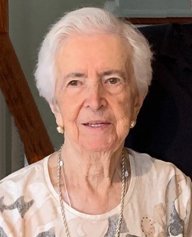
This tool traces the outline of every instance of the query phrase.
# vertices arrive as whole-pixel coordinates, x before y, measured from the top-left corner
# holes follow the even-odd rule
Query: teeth
[[[87,124],[92,127],[100,127],[102,125],[98,123],[99,124],[89,124],[91,123]]]
[[[101,127],[106,124],[108,123],[105,122],[87,122],[89,123],[84,123],[85,126],[88,126],[93,128],[97,128]]]

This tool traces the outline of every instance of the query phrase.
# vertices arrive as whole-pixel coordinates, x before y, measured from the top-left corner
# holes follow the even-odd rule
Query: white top
[[[131,178],[129,187],[125,197],[123,220],[121,228],[121,237],[192,237],[192,187],[190,179],[172,164],[155,159],[146,154],[141,154],[129,149],[129,156],[131,168]],[[0,183],[0,237],[62,237],[66,236],[62,219],[58,194],[53,187],[48,172],[48,156],[42,160],[24,168],[14,173],[3,179]],[[83,214],[64,203],[66,216],[71,237],[114,237],[115,230],[119,215],[120,209],[120,205],[105,214],[95,215]]]

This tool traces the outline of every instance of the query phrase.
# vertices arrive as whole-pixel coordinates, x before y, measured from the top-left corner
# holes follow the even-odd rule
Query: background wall
[[[177,16],[183,17],[192,16],[192,0],[144,0],[146,1],[140,0],[109,0],[105,2],[116,14],[117,15],[124,17],[130,16],[130,17],[134,16],[145,17],[167,17],[165,16],[174,17],[179,17]]]
[[[73,0],[69,1],[65,0],[16,0],[18,1],[10,0],[9,3],[10,29],[10,35],[18,57],[33,95],[46,127],[55,149],[59,147],[62,142],[62,136],[56,132],[56,126],[54,117],[51,113],[47,103],[41,98],[39,96],[35,86],[33,74],[37,58],[38,49],[42,40],[50,25],[52,24],[66,12],[82,6],[104,6],[122,16],[126,13],[126,16],[132,16],[134,11],[135,15],[141,14],[142,10],[150,16],[152,16],[155,11],[161,7],[165,10],[161,12],[163,17],[166,9],[166,5],[168,10],[173,9],[173,10],[178,9],[182,10],[182,16],[189,16],[192,12],[192,0],[170,0],[167,7],[167,1],[150,0],[145,1],[141,0],[125,0],[127,1],[115,0]]]
[[[42,40],[50,25],[57,21],[57,19],[63,16],[64,12],[75,9],[82,6],[103,6],[104,1],[100,0],[82,0],[84,1],[76,0],[69,1],[63,0],[19,0],[15,1],[11,0],[9,2],[9,26],[10,36],[23,70],[41,115],[47,129],[50,137],[55,148],[58,148],[62,142],[62,136],[56,132],[56,126],[54,117],[51,112],[47,104],[44,99],[39,97],[37,90],[35,86],[34,77],[34,70],[37,59],[38,49]]]

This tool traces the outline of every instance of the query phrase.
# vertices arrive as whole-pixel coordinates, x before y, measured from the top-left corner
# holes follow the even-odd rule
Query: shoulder
[[[29,165],[17,171],[6,177],[0,181],[0,237],[2,232],[5,236],[11,236],[9,237],[25,235],[26,236],[31,235],[29,233],[34,233],[42,231],[42,228],[46,229],[47,221],[56,218],[55,205],[54,207],[55,199],[55,194],[49,178],[48,163],[49,156],[42,159],[42,160],[31,165]],[[49,211],[46,213],[47,207],[49,207]]]
[[[9,175],[0,181],[0,193],[4,196],[8,196],[12,199],[11,197],[18,196],[22,196],[26,191],[30,189],[31,185],[37,183],[39,187],[45,178],[44,178],[46,174],[46,169],[48,158],[49,157],[45,157],[45,158],[37,162],[27,166]]]
[[[177,176],[181,176],[186,179],[190,180],[190,178],[185,175],[181,170],[176,167],[173,163],[160,160],[150,156],[149,154],[144,153],[140,153],[135,151],[131,149],[128,149],[130,155],[133,161],[135,167],[135,171],[137,176],[155,176],[159,179],[163,180],[164,179],[169,180],[173,177]]]
[[[166,195],[170,196],[171,194],[177,196],[187,197],[192,202],[191,198],[192,194],[192,184],[191,179],[187,176],[179,169],[173,164],[169,162],[161,161],[163,160],[156,159],[147,154],[143,153],[139,153],[135,151],[129,149],[130,156],[132,160],[133,165],[132,166],[134,170],[133,173],[136,178],[142,186],[147,188],[147,190],[149,186],[151,191],[158,190],[158,193],[162,193],[162,195]]]
[[[162,219],[167,220],[166,226],[167,230],[171,233],[181,233],[178,231],[182,230],[184,234],[183,236],[191,236],[191,230],[190,223],[192,223],[192,184],[190,178],[188,177],[172,163],[156,159],[147,154],[143,153],[139,153],[130,149],[128,149],[132,171],[131,169],[131,173],[134,181],[135,179],[134,194],[137,199],[135,200],[143,200],[140,204],[140,209],[147,213],[154,218],[153,213],[155,212],[157,217]],[[158,221],[159,219],[155,220]]]

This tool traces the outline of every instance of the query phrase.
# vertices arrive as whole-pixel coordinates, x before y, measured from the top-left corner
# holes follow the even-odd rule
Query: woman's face
[[[129,131],[131,121],[136,119],[137,114],[140,107],[140,103],[135,83],[132,64],[131,63],[131,46],[128,50],[125,46],[125,41],[121,38],[112,34],[95,34],[93,35],[74,35],[63,41],[63,43],[56,56],[56,68],[57,76],[55,92],[55,97],[57,105],[53,110],[56,117],[57,124],[64,127],[65,131],[65,143],[69,143],[83,149],[91,151],[102,151],[115,150],[122,145]]]

